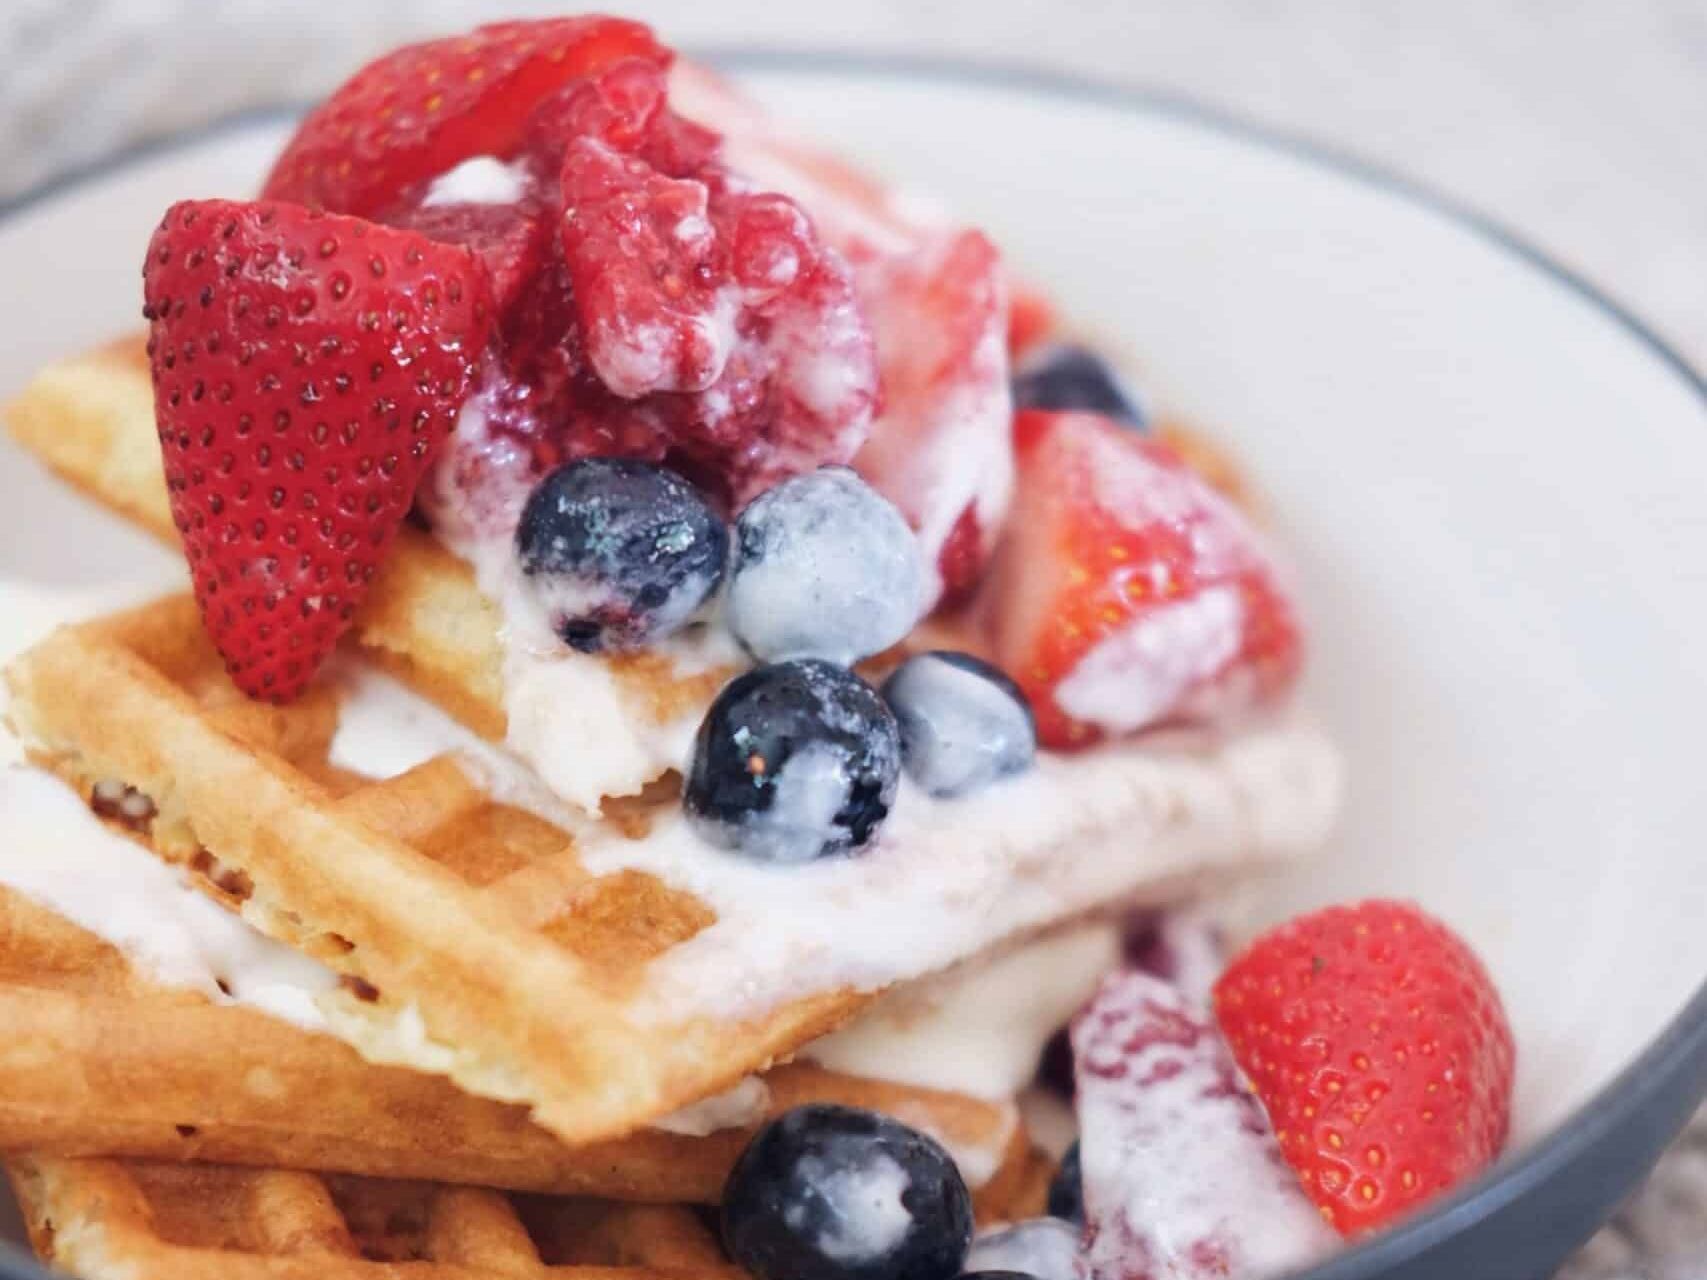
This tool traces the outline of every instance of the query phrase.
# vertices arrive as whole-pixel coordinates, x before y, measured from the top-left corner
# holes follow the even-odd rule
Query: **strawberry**
[[[1173,985],[1148,973],[1127,969],[1109,974],[1071,1025],[1084,1226],[1082,1245],[1095,1280],[1220,1280],[1288,1274],[1332,1249],[1334,1237],[1292,1176],[1257,1100],[1239,1083],[1237,1067],[1205,1010]]]
[[[671,71],[671,97],[681,111],[723,133],[722,159],[731,169],[791,195],[810,213],[823,239],[842,254],[852,269],[856,297],[870,316],[878,347],[883,407],[854,466],[908,518],[935,564],[938,601],[951,605],[965,599],[985,568],[1011,496],[1013,465],[1010,431],[1007,283],[997,248],[978,231],[952,224],[930,209],[896,199],[885,187],[838,158],[792,136],[712,72],[683,62]]]
[[[905,251],[852,254],[856,289],[871,316],[882,378],[883,407],[854,466],[908,518],[935,561],[940,598],[952,603],[967,594],[984,567],[1009,504],[1014,483],[1011,432],[1012,404],[1007,357],[1005,284],[998,250],[977,231],[956,230],[919,237]]]
[[[533,109],[560,88],[627,58],[642,58],[664,68],[672,57],[644,25],[621,19],[589,16],[491,24],[467,34],[399,48],[366,65],[306,117],[274,166],[262,193],[266,199],[288,200],[333,212],[372,216],[407,197],[436,176],[479,154],[509,159],[522,146]]]
[[[1010,356],[1016,359],[1048,339],[1057,330],[1058,324],[1055,308],[1044,295],[1027,285],[1016,282],[1010,286],[1010,301],[1007,339]]]
[[[1110,733],[1126,733],[1230,711],[1289,688],[1302,664],[1302,637],[1274,566],[1245,518],[1165,446],[1094,414],[1026,410],[1014,418],[1020,477],[1016,500],[989,589],[995,658],[1025,690],[1036,714],[1041,743],[1059,749],[1087,745]]]
[[[470,251],[406,232],[284,204],[191,201],[172,206],[151,240],[144,268],[145,307],[160,440],[173,516],[183,538],[203,621],[237,685],[251,696],[281,703],[300,694],[349,622],[406,513],[422,473],[451,429],[487,337],[491,307],[483,268]]]
[[[1507,1135],[1514,1067],[1514,1041],[1500,1000],[1486,969],[1462,939],[1410,903],[1369,901],[1324,910],[1292,920],[1257,939],[1229,966],[1214,988],[1215,1014],[1238,1062],[1267,1108],[1285,1155],[1328,1220],[1345,1235],[1380,1226],[1479,1172],[1497,1156]]]
[[[474,252],[485,266],[496,313],[507,315],[548,262],[555,221],[534,203],[525,201],[514,205],[453,203],[412,207],[396,210],[384,219],[387,225],[414,231],[441,243],[465,246]]]

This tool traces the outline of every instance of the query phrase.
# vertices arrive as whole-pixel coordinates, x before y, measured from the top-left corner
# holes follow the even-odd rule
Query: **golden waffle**
[[[492,797],[457,755],[440,756],[383,783],[354,778],[325,763],[338,712],[328,683],[287,709],[249,702],[231,686],[187,596],[58,632],[8,669],[12,718],[39,760],[91,799],[98,785],[126,784],[148,800],[151,845],[261,929],[341,973],[343,989],[322,1003],[336,1033],[371,1058],[449,1074],[472,1093],[529,1105],[540,1124],[571,1143],[605,1140],[720,1091],[786,1057],[865,1007],[871,996],[843,989],[808,994],[746,1019],[648,1020],[648,968],[717,919],[700,900],[636,869],[594,877],[582,864],[572,832]],[[1119,801],[1125,829],[1173,839],[1157,862],[1136,866],[1149,899],[1162,900],[1295,847],[1299,814],[1281,818],[1291,835],[1270,835],[1270,819],[1215,756],[1179,759],[1156,786]],[[1302,821],[1313,831],[1331,804],[1318,786],[1287,781],[1283,803],[1302,785]],[[653,810],[634,804],[607,815],[606,828],[645,827]],[[1198,806],[1212,819],[1200,832]]]
[[[744,1274],[727,1262],[709,1226],[692,1210],[678,1206],[633,1206],[581,1200],[510,1197],[492,1190],[273,1170],[24,1157],[7,1164],[35,1249],[45,1262],[87,1280],[641,1280],[698,1277],[738,1280]]]
[[[177,547],[180,541],[170,513],[159,450],[150,373],[142,338],[134,336],[45,368],[6,409],[9,428],[18,442],[79,489]],[[471,569],[424,531],[405,526],[354,622],[353,635],[372,657],[482,736],[501,741],[506,729],[498,610],[476,587]],[[616,679],[623,706],[635,721],[665,726],[708,704],[730,672],[714,669],[678,677],[658,655],[643,653],[598,659]]]
[[[658,1026],[636,1017],[646,968],[716,919],[706,904],[638,870],[592,877],[581,864],[571,830],[495,800],[455,757],[440,757],[383,783],[342,776],[325,762],[338,708],[326,681],[289,709],[248,703],[228,683],[187,597],[58,634],[13,667],[14,715],[45,763],[89,796],[97,782],[129,784],[151,801],[153,845],[263,930],[333,967],[346,981],[331,1010],[336,1032],[368,1057],[448,1074],[472,1093],[531,1106],[537,1122],[573,1143],[610,1139],[764,1069],[859,1011],[869,996],[821,990],[738,1024],[704,1018]],[[134,342],[50,367],[10,410],[18,438],[95,496],[170,537],[146,367]],[[362,644],[464,720],[490,734],[502,728],[495,615],[463,566],[427,536],[410,532],[356,630]],[[1198,883],[1199,860],[1257,862],[1292,845],[1270,841],[1264,813],[1247,810],[1242,786],[1214,762],[1190,771],[1193,801],[1155,789],[1131,796],[1130,831],[1188,832],[1183,853],[1151,873],[1150,895],[1159,899]],[[706,672],[700,686],[631,671],[657,724],[671,719],[721,678]],[[608,812],[607,824],[645,823],[647,797]],[[1197,839],[1200,806],[1220,822],[1210,843]]]
[[[441,1070],[481,1095],[529,1104],[542,1125],[573,1143],[620,1136],[640,1124],[729,1087],[840,1024],[869,999],[846,991],[799,999],[743,1024],[697,1020],[649,1027],[630,1014],[645,962],[696,933],[713,918],[698,901],[636,871],[592,879],[579,865],[573,835],[529,813],[494,800],[454,757],[440,757],[385,782],[355,781],[324,763],[338,709],[326,687],[287,709],[249,702],[228,681],[187,596],[57,633],[10,668],[12,720],[46,753],[45,762],[91,799],[96,782],[118,778],[151,799],[151,843],[255,925],[344,974],[344,989],[326,1002],[338,1033],[372,1057]],[[414,1009],[432,1043],[402,1033]]]
[[[244,1007],[214,1005],[194,992],[164,988],[137,973],[114,947],[13,891],[0,887],[0,1024],[8,1029],[0,1050],[0,1151],[287,1167],[626,1200],[712,1204],[751,1131],[733,1128],[700,1137],[646,1128],[612,1141],[572,1149],[529,1122],[524,1108],[467,1096],[440,1077],[367,1063],[341,1043]],[[778,1067],[765,1078],[772,1115],[806,1102],[837,1102],[891,1113],[961,1149],[1002,1157],[979,1196],[1001,1206],[1023,1193],[1029,1171],[1025,1144],[1006,1106],[954,1094],[849,1077],[805,1063]]]

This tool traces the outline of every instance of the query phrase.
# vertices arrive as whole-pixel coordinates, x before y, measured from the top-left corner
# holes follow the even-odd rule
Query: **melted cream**
[[[248,1004],[308,1030],[324,1026],[314,998],[337,985],[333,973],[313,961],[266,937],[186,883],[182,876],[144,848],[107,828],[71,789],[53,777],[27,766],[11,765],[0,771],[0,811],[5,813],[4,849],[0,849],[0,883],[117,946],[132,963],[157,982],[196,990],[215,1002]]]
[[[803,1055],[841,1072],[1003,1101],[1011,1099],[1031,1081],[1047,1041],[1087,1000],[1103,976],[1119,964],[1121,946],[1118,926],[1101,922],[1075,926],[891,991],[850,1026],[808,1046]]]
[[[335,977],[322,966],[265,937],[187,884],[181,874],[100,821],[66,784],[25,764],[22,746],[10,732],[0,728],[0,814],[4,814],[4,834],[0,838],[0,883],[118,947],[144,973],[163,984],[193,988],[216,1002],[248,1004],[307,1029],[323,1025],[314,997],[335,985]],[[74,592],[6,584],[6,607],[0,613],[0,661],[7,661],[62,623],[117,607],[147,593],[146,584],[128,584],[118,591]]]
[[[508,164],[492,155],[480,155],[468,159],[433,180],[422,202],[425,207],[454,204],[482,204],[507,205],[517,203],[525,193],[527,184],[526,165],[521,161]]]
[[[673,720],[659,722],[647,691],[625,684],[607,659],[570,650],[552,630],[544,609],[522,579],[512,538],[532,481],[528,461],[508,437],[489,429],[483,393],[465,402],[449,447],[422,491],[439,539],[473,567],[480,591],[500,607],[508,750],[528,764],[552,793],[585,812],[597,814],[604,799],[634,795],[685,760],[704,708],[695,706]],[[749,663],[726,628],[713,620],[688,627],[651,647],[680,676]]]
[[[703,1137],[729,1128],[751,1128],[763,1120],[770,1103],[769,1086],[759,1077],[747,1077],[725,1092],[711,1096],[654,1120],[649,1127],[681,1135]]]
[[[1010,938],[1149,892],[1178,897],[1223,872],[1302,855],[1325,835],[1338,805],[1339,759],[1321,732],[1294,721],[1275,721],[1221,737],[1177,737],[1115,744],[1069,757],[1044,752],[1033,769],[964,799],[934,800],[904,781],[894,810],[874,846],[853,857],[780,868],[711,848],[677,812],[662,816],[646,837],[632,841],[608,832],[592,836],[582,857],[594,875],[632,867],[699,897],[717,913],[718,921],[649,966],[646,1013],[667,1020],[696,1015],[746,1017],[799,995],[850,986],[871,991],[948,967]]]

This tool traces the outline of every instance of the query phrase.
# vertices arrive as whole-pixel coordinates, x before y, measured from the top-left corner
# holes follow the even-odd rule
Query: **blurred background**
[[[1035,66],[1192,100],[1393,168],[1493,217],[1617,298],[1674,343],[1700,370],[1707,359],[1707,0],[1193,0],[1189,4],[1147,0],[920,0],[779,4],[771,0],[611,0],[612,9],[651,21],[688,52],[767,48],[879,52]],[[501,17],[564,11],[568,0],[417,0],[404,4],[364,0],[0,0],[0,203],[134,146],[257,107],[310,101],[383,47]],[[1566,1273],[1572,1280],[1707,1280],[1707,1122],[1699,1122],[1642,1194]],[[1132,174],[1134,185],[1166,182],[1166,174]]]
[[[783,4],[762,0],[612,0],[613,8],[656,23],[673,42],[693,50],[763,47],[860,49],[1040,64],[1103,80],[1185,95],[1399,168],[1499,218],[1603,285],[1707,365],[1707,145],[1707,0],[1080,0],[886,0]],[[0,199],[143,138],[166,135],[257,104],[305,101],[324,91],[366,57],[408,37],[437,33],[492,18],[564,10],[549,0],[0,0]]]

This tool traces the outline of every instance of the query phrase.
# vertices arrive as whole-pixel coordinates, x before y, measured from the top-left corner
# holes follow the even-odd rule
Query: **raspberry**
[[[488,400],[488,426],[525,446],[540,471],[576,457],[613,454],[669,462],[733,506],[795,473],[850,458],[865,438],[878,398],[874,342],[842,261],[823,247],[809,217],[789,198],[750,190],[716,161],[717,136],[677,118],[668,107],[663,73],[636,60],[569,88],[540,107],[529,136],[534,167],[559,161],[557,194],[563,214],[542,268],[503,317],[497,387]]]

